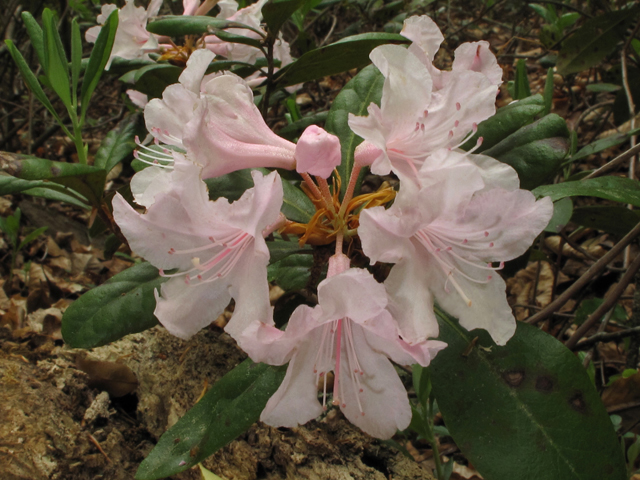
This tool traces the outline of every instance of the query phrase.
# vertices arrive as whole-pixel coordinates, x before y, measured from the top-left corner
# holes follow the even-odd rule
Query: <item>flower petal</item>
[[[197,95],[200,95],[200,86],[207,69],[214,58],[214,54],[208,50],[204,49],[199,49],[192,53],[187,62],[185,70],[181,74],[178,81],[187,89]]]
[[[444,39],[444,37],[436,23],[426,14],[421,16],[413,16],[406,19],[405,20],[400,34],[409,39],[422,50],[430,61],[433,61],[435,55]]]
[[[488,41],[480,41],[478,42],[469,42],[461,44],[455,51],[455,57],[452,66],[452,71],[461,70],[470,70],[482,73],[495,85],[500,85],[502,82],[503,71],[499,65],[495,56],[490,50]]]

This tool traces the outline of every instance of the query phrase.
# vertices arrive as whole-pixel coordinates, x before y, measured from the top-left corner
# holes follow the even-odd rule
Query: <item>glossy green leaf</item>
[[[83,195],[91,204],[96,205],[102,197],[106,175],[104,170],[92,166],[81,164],[74,164],[63,162],[57,162],[26,155],[14,154],[6,152],[0,152],[0,165],[5,173],[24,180],[46,180],[66,186]],[[40,184],[33,187],[44,185]]]
[[[522,188],[531,189],[543,183],[557,172],[569,150],[569,133],[565,120],[555,114],[550,114],[531,124],[521,128],[491,148],[483,151],[483,153],[510,165],[518,172]]]
[[[285,180],[283,180],[283,185],[284,199],[281,211],[288,219],[302,223],[308,223],[316,211],[315,207],[311,201],[300,188]]]
[[[41,65],[43,65],[45,56],[44,49],[44,34],[41,27],[32,15],[28,12],[22,12],[21,16],[30,38],[33,47],[37,55]]]
[[[478,126],[478,130],[475,135],[462,146],[463,150],[468,150],[476,146],[477,141],[479,137],[483,138],[482,145],[476,150],[476,154],[482,152],[492,147],[521,128],[533,122],[536,116],[544,110],[544,100],[542,96],[538,94],[512,103],[499,109],[495,115],[482,122]]]
[[[581,207],[574,209],[572,216],[571,221],[579,225],[600,230],[622,237],[631,231],[640,221],[640,212],[636,210],[629,210],[628,208],[620,206],[612,206],[594,205]]]
[[[95,155],[94,162],[94,166],[108,172],[120,162],[132,154],[133,150],[136,148],[135,137],[143,134],[147,131],[142,124],[140,115],[134,114],[126,117],[112,130],[105,137]]]
[[[431,363],[433,391],[448,429],[461,451],[486,480],[516,479],[521,480],[626,480],[626,467],[612,424],[599,396],[579,360],[556,339],[532,326],[518,321],[516,333],[506,346],[496,346],[484,330],[465,331],[455,320],[441,315],[439,339],[449,344]],[[477,336],[477,344],[467,352],[470,342]]]
[[[371,103],[380,104],[384,77],[374,65],[370,65],[360,72],[345,85],[332,103],[325,127],[329,132],[339,137],[342,151],[342,161],[338,168],[342,181],[341,194],[345,192],[349,177],[354,165],[354,151],[358,144],[362,142],[362,138],[356,135],[348,126],[348,119],[349,113],[359,116],[368,116],[367,109]]]
[[[9,52],[19,69],[21,74],[27,85],[34,95],[38,99],[60,124],[63,124],[62,120],[56,111],[33,73],[30,69],[21,53],[20,53],[11,40],[4,40]]]
[[[563,44],[558,56],[557,70],[561,75],[565,75],[582,71],[597,65],[614,51],[619,42],[623,41],[626,29],[634,23],[634,18],[640,11],[640,7],[636,6],[627,9],[610,12],[588,20],[585,24],[573,33]]]
[[[206,179],[204,180],[207,185],[209,192],[209,198],[213,200],[222,197],[226,198],[230,201],[238,200],[246,190],[253,187],[254,183],[252,178],[250,169],[243,169],[218,177]],[[263,173],[269,173],[265,169]]]
[[[298,59],[277,72],[275,76],[275,82],[278,87],[284,87],[298,84],[336,74],[355,68],[362,67],[370,63],[369,54],[375,47],[385,44],[404,44],[411,43],[408,39],[398,34],[380,33],[366,33],[348,37],[329,45],[307,52]]]
[[[264,34],[256,29],[238,22],[231,22],[213,17],[207,16],[163,16],[147,24],[147,30],[152,33],[172,37],[180,37],[188,35],[199,35],[212,34],[216,29],[239,28],[250,30],[261,35]]]
[[[281,384],[285,373],[285,367],[273,367],[263,364],[256,364],[247,359],[236,367],[213,385],[201,400],[161,437],[157,445],[141,464],[136,474],[136,480],[153,480],[167,477],[190,468],[205,459],[241,434],[257,421],[268,400]]]
[[[608,176],[603,177],[562,183],[537,187],[533,192],[536,196],[548,196],[554,201],[567,197],[580,196],[591,196],[619,202],[636,206],[640,206],[640,182],[628,178]]]
[[[585,87],[587,91],[599,93],[606,92],[615,92],[621,89],[622,86],[609,83],[599,83],[595,84],[590,84]]]
[[[133,82],[136,90],[149,96],[149,98],[160,98],[166,87],[172,84],[177,83],[181,74],[183,69],[177,66],[166,64],[151,64],[136,71],[134,75]]]
[[[275,37],[282,26],[291,16],[293,13],[306,3],[305,0],[272,0],[265,5],[262,9],[263,17],[270,33]]]
[[[570,198],[564,198],[554,203],[554,208],[553,215],[544,231],[552,233],[557,233],[561,231],[572,218],[573,208],[573,204]]]
[[[531,92],[527,72],[526,63],[524,59],[519,59],[516,66],[516,71],[514,83],[515,95],[514,99],[518,100],[526,98],[531,96]]]
[[[119,21],[118,18],[118,10],[114,10],[107,19],[102,27],[94,45],[85,72],[82,84],[80,100],[81,104],[81,118],[84,119],[92,95],[102,75],[111,54]]]
[[[260,49],[262,45],[261,41],[250,37],[246,36],[225,31],[225,30],[214,29],[211,33],[216,35],[219,39],[225,42],[241,44],[248,45]]]
[[[126,335],[143,331],[156,325],[158,322],[153,313],[156,303],[154,292],[167,279],[159,276],[158,269],[146,262],[135,265],[113,277],[103,284],[87,292],[69,306],[62,316],[62,334],[66,343],[73,348],[92,348],[110,343]]]
[[[268,276],[268,280],[275,283],[286,291],[291,291],[300,290],[306,287],[310,278],[310,271],[313,265],[313,255],[296,253],[290,255],[280,260],[272,263],[267,267]]]
[[[270,254],[270,262],[273,263],[277,262],[293,254],[299,254],[305,251],[310,253],[312,249],[308,246],[300,247],[298,243],[297,238],[293,238],[288,241],[277,235],[272,241],[268,241],[267,244]]]
[[[0,175],[0,195],[8,195],[22,192],[33,188],[40,187],[47,184],[45,182],[37,180],[34,181],[24,180],[4,173]]]

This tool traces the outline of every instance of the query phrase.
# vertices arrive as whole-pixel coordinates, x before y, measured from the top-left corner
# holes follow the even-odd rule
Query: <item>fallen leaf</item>
[[[88,384],[91,388],[96,388],[100,390],[108,392],[113,397],[120,397],[128,394],[132,392],[137,388],[138,384],[137,378],[131,369],[122,363],[92,360],[82,356],[78,356],[76,363],[79,369],[86,373],[89,377]]]

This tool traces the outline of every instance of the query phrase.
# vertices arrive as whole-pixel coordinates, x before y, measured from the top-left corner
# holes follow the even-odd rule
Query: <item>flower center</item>
[[[489,231],[478,231],[461,241],[450,236],[436,226],[431,226],[417,232],[414,238],[431,254],[447,277],[444,287],[445,292],[449,293],[448,284],[451,283],[466,304],[471,307],[472,301],[465,293],[456,278],[463,278],[477,284],[488,284],[493,278],[492,274],[485,275],[484,272],[489,271],[493,272],[504,268],[504,262],[500,262],[499,267],[493,267],[491,263],[484,263],[478,260],[473,261],[461,255],[456,250],[478,251],[479,252],[486,251],[494,247],[494,242],[485,240],[489,237]],[[458,261],[470,267],[469,272],[482,272],[484,278],[480,279],[464,272],[455,265]]]
[[[202,246],[190,249],[178,250],[171,247],[168,251],[169,255],[186,255],[191,256],[192,269],[172,274],[165,274],[162,269],[159,274],[164,277],[171,277],[184,276],[184,280],[187,285],[194,286],[205,284],[216,280],[227,275],[239,261],[243,253],[254,241],[254,237],[243,231],[237,230],[231,234],[217,238],[209,237],[209,243]],[[196,253],[201,253],[207,256],[206,260],[202,261],[202,257],[192,255]],[[195,279],[197,283],[192,283]]]
[[[323,326],[322,337],[314,365],[314,370],[317,385],[322,378],[323,386],[323,408],[326,409],[327,386],[327,373],[333,368],[334,375],[332,404],[342,408],[346,408],[343,392],[344,388],[352,388],[361,416],[365,416],[359,396],[365,391],[362,387],[361,377],[365,376],[358,360],[353,337],[352,322],[348,317],[328,323]]]

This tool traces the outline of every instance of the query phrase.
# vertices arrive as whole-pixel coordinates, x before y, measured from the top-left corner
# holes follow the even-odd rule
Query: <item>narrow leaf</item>
[[[73,348],[92,348],[103,345],[119,339],[126,335],[143,331],[154,326],[158,323],[153,313],[156,303],[154,292],[167,279],[159,276],[158,269],[146,262],[135,265],[113,277],[103,284],[87,292],[67,308],[62,317],[62,334],[66,343]]]
[[[153,480],[167,477],[190,468],[205,459],[241,434],[257,421],[268,400],[277,389],[284,378],[285,368],[256,364],[247,359],[218,381],[194,407],[161,437],[157,445],[142,463],[136,474],[136,480]]]
[[[362,67],[370,63],[369,54],[375,47],[385,44],[406,44],[410,42],[408,39],[398,34],[380,33],[366,33],[348,37],[329,45],[309,51],[295,61],[278,71],[275,77],[277,87],[284,87],[294,85],[313,80],[329,75],[337,74],[355,68]]]
[[[574,209],[571,221],[579,225],[604,231],[622,237],[631,231],[640,221],[640,212],[620,206],[610,206],[594,205],[581,207]]]
[[[264,35],[264,32],[244,24],[236,22],[231,22],[213,17],[207,16],[165,16],[152,21],[147,24],[147,31],[159,35],[163,35],[171,37],[180,37],[188,35],[199,35],[210,34],[219,29],[237,28],[246,29],[255,32],[260,36]]]
[[[71,109],[71,98],[68,65],[68,61],[64,52],[57,28],[56,21],[49,9],[45,9],[43,13],[44,47],[45,49],[45,74],[51,86],[66,107]]]
[[[607,13],[589,20],[569,37],[563,44],[558,56],[557,70],[560,74],[565,75],[582,71],[597,65],[616,49],[617,44],[624,39],[624,33],[629,26],[633,24],[634,18],[640,11],[640,7],[635,7]]]
[[[110,15],[101,29],[91,53],[82,84],[81,91],[81,119],[84,119],[89,103],[91,97],[103,73],[105,67],[110,57],[118,25],[118,10],[114,10]]]
[[[348,119],[349,113],[359,116],[367,115],[367,108],[372,103],[380,104],[384,77],[375,66],[371,65],[365,68],[347,83],[332,103],[326,123],[326,130],[339,137],[342,151],[342,161],[338,169],[342,182],[341,194],[344,194],[354,163],[354,153],[356,146],[362,142],[362,138],[356,135],[348,126]]]
[[[449,431],[465,456],[478,470],[486,480],[516,479],[521,480],[602,480],[622,480],[627,478],[624,460],[611,421],[596,391],[580,361],[556,339],[532,326],[518,321],[516,333],[506,346],[496,346],[484,330],[465,331],[451,318],[439,315],[440,339],[449,345],[431,363],[434,394]],[[465,351],[476,336],[480,338],[470,351]]]
[[[71,69],[72,77],[71,86],[74,106],[77,107],[77,90],[82,63],[82,40],[79,26],[76,19],[74,17],[71,27]]]
[[[640,206],[640,182],[628,178],[607,176],[609,177],[604,177],[567,182],[551,185],[543,185],[531,191],[537,196],[548,196],[554,201],[567,197],[580,196],[591,196],[619,202],[636,206]]]
[[[597,140],[581,149],[571,157],[571,162],[585,158],[593,154],[600,152],[627,141],[630,136],[638,133],[638,129],[627,133],[621,133]]]
[[[518,100],[526,98],[530,96],[531,94],[527,72],[526,63],[524,59],[519,59],[517,63],[514,83],[515,89],[515,99]]]
[[[44,35],[42,29],[30,12],[22,12],[22,18],[30,38],[33,47],[37,55],[41,65],[43,65],[45,56],[44,51]]]
[[[36,97],[54,117],[59,124],[63,125],[62,120],[55,110],[39,83],[35,76],[30,69],[21,53],[17,49],[11,40],[4,40],[7,46],[10,54],[17,65],[25,81],[30,89]]]

